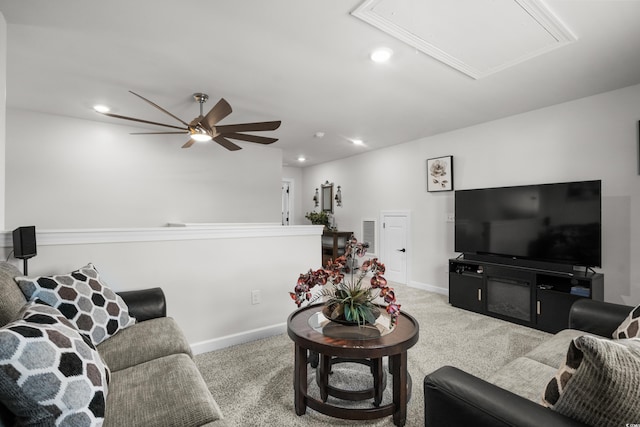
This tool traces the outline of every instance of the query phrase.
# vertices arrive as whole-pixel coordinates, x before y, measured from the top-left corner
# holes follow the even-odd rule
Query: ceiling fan
[[[200,115],[188,123],[151,101],[132,91],[128,91],[156,108],[180,122],[183,127],[134,118],[106,112],[101,113],[106,116],[177,129],[181,131],[147,132],[135,132],[130,134],[185,134],[191,137],[181,148],[189,148],[196,142],[213,140],[225,148],[232,151],[240,150],[242,148],[228,139],[233,139],[262,144],[272,144],[279,139],[246,134],[240,132],[271,131],[279,128],[281,121],[260,122],[224,125],[216,126],[217,123],[226,117],[233,111],[226,99],[221,98],[207,114],[203,116],[203,105],[209,98],[207,94],[201,93],[193,94],[194,100],[200,104]]]

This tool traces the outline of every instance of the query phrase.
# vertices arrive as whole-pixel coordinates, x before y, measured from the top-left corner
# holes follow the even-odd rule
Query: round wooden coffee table
[[[296,311],[289,316],[287,323],[288,336],[295,342],[294,397],[296,414],[300,416],[306,413],[307,406],[326,415],[339,418],[357,420],[368,420],[393,415],[394,425],[404,426],[406,419],[407,404],[410,397],[411,381],[407,371],[407,350],[417,342],[419,335],[419,324],[413,317],[402,311],[395,327],[391,331],[382,324],[376,325],[377,333],[372,326],[362,330],[355,326],[338,325],[325,319],[321,313],[323,304],[315,304]],[[338,363],[345,360],[359,361],[370,366],[374,377],[374,389],[351,392],[333,388],[328,383],[328,372],[332,363]],[[318,400],[307,393],[307,365],[309,361],[308,352],[314,352],[320,354],[320,364],[316,380],[319,386],[322,400]],[[393,402],[380,407],[383,388],[382,357],[388,357],[390,370],[393,377]],[[326,402],[328,394],[342,399],[359,400],[363,397],[374,399],[372,408],[347,408],[333,405]]]

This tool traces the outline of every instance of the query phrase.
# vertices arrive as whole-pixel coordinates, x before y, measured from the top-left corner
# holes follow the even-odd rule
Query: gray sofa
[[[566,357],[570,341],[579,336],[588,335],[609,338],[634,307],[582,299],[572,304],[568,328],[559,332],[527,354],[512,361],[497,371],[486,381],[451,366],[444,366],[426,376],[424,380],[425,406],[425,426],[431,427],[467,425],[491,427],[510,426],[536,427],[541,426],[585,426],[585,424],[549,409],[541,405],[543,391]],[[638,423],[640,420],[629,420],[630,423]]]
[[[193,360],[190,347],[174,319],[167,317],[164,295],[159,288],[119,293],[127,304],[131,315],[137,319],[136,324],[120,331],[97,346],[98,352],[111,371],[104,418],[104,427],[165,426],[213,426],[218,427],[227,425],[218,406],[211,395]],[[0,262],[0,328],[14,320],[27,301],[13,278],[22,275],[19,270],[9,263]],[[15,425],[15,418],[5,405],[0,404],[0,425]]]

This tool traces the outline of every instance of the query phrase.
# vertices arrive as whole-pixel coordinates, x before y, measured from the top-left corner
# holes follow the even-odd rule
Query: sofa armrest
[[[140,290],[117,292],[128,306],[130,315],[136,318],[137,322],[148,320],[161,317],[166,317],[166,301],[164,293],[160,287]]]
[[[569,328],[583,331],[606,337],[611,339],[613,333],[634,308],[629,306],[586,299],[578,299],[571,307],[569,315]]]
[[[584,424],[560,414],[463,371],[451,366],[445,366],[424,377],[425,426],[430,427],[448,426],[501,427],[511,426],[526,427],[553,426],[584,426]]]

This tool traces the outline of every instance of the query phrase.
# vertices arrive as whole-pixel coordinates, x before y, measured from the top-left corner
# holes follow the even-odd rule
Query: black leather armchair
[[[458,369],[450,366],[445,366],[426,376],[424,380],[425,410],[425,427],[474,426],[498,427],[507,426],[528,427],[551,426],[583,426],[585,425]],[[582,299],[573,304],[570,314],[568,327],[603,336],[611,337],[613,332],[631,311],[633,307],[590,300]]]
[[[161,317],[166,317],[166,299],[164,293],[160,287],[147,289],[130,291],[117,292],[128,306],[130,315],[136,318],[137,322],[148,320]]]

